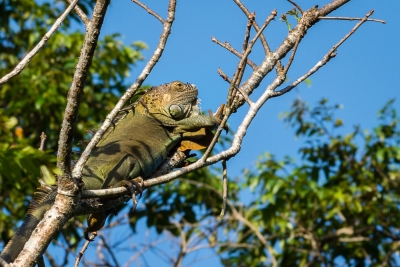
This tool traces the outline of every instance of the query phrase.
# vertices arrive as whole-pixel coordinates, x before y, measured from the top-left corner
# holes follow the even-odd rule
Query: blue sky
[[[399,76],[400,48],[400,31],[398,20],[399,0],[374,1],[370,0],[352,1],[333,13],[332,16],[341,16],[362,17],[372,9],[376,10],[372,17],[387,20],[387,25],[373,22],[366,23],[347,41],[339,48],[337,56],[318,72],[311,77],[312,83],[311,87],[303,84],[288,94],[268,101],[250,126],[239,154],[228,161],[228,170],[231,179],[240,176],[243,169],[253,167],[258,156],[267,151],[281,158],[286,155],[296,158],[298,149],[301,145],[301,140],[296,140],[292,129],[286,127],[278,117],[280,113],[288,111],[292,102],[298,97],[311,104],[316,104],[321,98],[328,98],[330,102],[343,104],[344,108],[337,114],[346,122],[342,132],[349,132],[355,124],[368,129],[377,124],[377,112],[390,98],[397,98],[395,106],[399,107],[399,87],[396,81]],[[211,109],[215,110],[220,104],[225,102],[228,84],[220,78],[216,71],[219,66],[231,77],[239,59],[211,41],[211,35],[223,42],[228,41],[240,51],[247,19],[232,0],[183,0],[178,2],[176,18],[163,56],[144,84],[154,85],[179,80],[196,84],[199,89],[203,110]],[[162,28],[161,23],[130,1],[112,1],[102,31],[102,35],[118,32],[123,35],[123,41],[127,44],[137,41],[144,41],[150,48],[143,52],[144,58],[149,59],[157,44]],[[348,21],[322,21],[310,30],[300,45],[289,75],[291,81],[303,74],[324,56],[326,52],[344,36],[357,22]],[[266,29],[265,34],[273,51],[282,42],[288,31],[287,26],[278,19],[281,14],[291,9],[291,4],[285,1],[242,0],[250,11],[256,11],[256,19],[260,25],[273,9],[277,9],[278,13],[277,19]],[[230,128],[235,132],[247,109],[244,105],[241,110],[232,116],[229,122]],[[165,17],[167,1],[142,1]],[[331,1],[321,0],[299,0],[295,2],[305,10],[316,4],[322,6]],[[249,58],[259,64],[264,57],[263,49],[257,44]],[[251,97],[254,102],[274,76],[268,76]],[[132,83],[144,66],[144,62],[140,62],[131,71],[130,79]],[[218,260],[214,258],[199,264],[200,267],[207,263],[212,266],[218,266]],[[160,262],[154,258],[149,260],[150,266],[159,266]]]

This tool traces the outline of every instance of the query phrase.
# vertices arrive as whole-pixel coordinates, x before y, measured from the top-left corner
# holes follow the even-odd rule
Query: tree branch
[[[345,42],[352,34],[354,34],[357,29],[365,22],[366,22],[368,17],[372,15],[374,11],[372,10],[368,13],[367,13],[363,20],[356,24],[352,30],[345,36],[335,45],[331,48],[321,61],[320,61],[304,75],[297,79],[290,85],[281,90],[275,92],[273,96],[273,97],[280,96],[290,91],[303,81],[309,77],[317,71],[323,66],[330,61],[330,59],[336,56],[336,52],[339,46]]]
[[[0,86],[8,81],[8,80],[17,75],[21,72],[32,59],[46,43],[51,36],[60,26],[63,21],[71,11],[76,5],[78,1],[79,0],[74,0],[68,7],[64,12],[55,22],[48,32],[44,35],[39,43],[26,55],[14,69],[14,70],[4,76],[0,79]]]
[[[139,1],[137,0],[130,0],[135,3],[141,7],[145,10],[150,14],[154,16],[157,19],[163,24],[165,24],[165,23],[164,19],[155,12]]]
[[[319,19],[330,20],[348,20],[352,21],[357,20],[363,20],[364,18],[345,17],[326,17],[322,16],[320,17],[319,18]],[[367,19],[366,21],[378,22],[384,24],[386,24],[386,21],[378,19]]]
[[[75,5],[74,10],[78,16],[79,16],[86,27],[87,27],[90,22],[90,20],[83,11],[78,5]],[[71,5],[72,1],[73,0],[67,0]]]
[[[222,43],[214,37],[211,37],[211,40],[222,47],[226,49],[230,52],[232,53],[241,59],[242,57],[242,55],[227,42]],[[253,69],[257,68],[257,65],[249,59],[247,59],[246,63]]]
[[[58,233],[61,228],[73,214],[73,208],[77,202],[80,196],[75,196],[76,186],[69,179],[70,175],[69,164],[72,139],[77,113],[87,71],[88,71],[100,31],[101,26],[110,0],[98,0],[94,8],[92,19],[88,27],[83,46],[74,77],[68,96],[68,101],[60,137],[58,157],[59,166],[63,172],[63,177],[60,178],[58,190],[61,194],[57,195],[55,202],[51,209],[45,214],[44,218],[35,229],[22,251],[14,262],[14,266],[32,266],[38,257],[42,255],[51,241],[53,236]]]

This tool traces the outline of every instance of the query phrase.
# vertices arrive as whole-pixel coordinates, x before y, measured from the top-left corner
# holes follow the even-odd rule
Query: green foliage
[[[55,152],[67,98],[67,94],[70,87],[84,37],[84,26],[75,13],[71,12],[60,28],[20,74],[14,77],[0,88],[1,129],[0,140],[0,205],[2,209],[0,232],[3,241],[7,241],[12,235],[18,220],[22,219],[34,190],[38,186],[37,179],[40,175],[40,169],[54,173]],[[86,131],[97,127],[114,106],[120,96],[128,86],[125,81],[130,69],[136,61],[142,59],[140,51],[147,46],[139,41],[128,46],[123,44],[118,33],[102,37],[96,49],[89,75],[86,80],[85,91],[81,103],[75,136],[75,144],[86,137]],[[0,77],[10,72],[23,57],[27,53],[36,45],[61,13],[65,10],[65,1],[59,1],[55,4],[44,1],[36,2],[32,0],[23,1],[5,0],[0,3]],[[51,152],[41,153],[35,147],[39,146],[41,131],[47,135],[46,148]],[[92,10],[95,0],[80,1],[80,7],[85,11]],[[74,21],[74,29],[80,28],[80,31],[72,30],[72,21]],[[73,233],[73,226],[66,232]],[[68,233],[66,239],[71,239]]]
[[[334,117],[334,113],[340,105],[329,106],[325,98],[314,109],[299,100],[295,101],[290,112],[286,114],[285,121],[294,128],[297,136],[304,139],[304,145],[299,151],[302,159],[300,164],[286,157],[282,162],[267,152],[258,162],[256,170],[246,172],[245,185],[257,198],[244,207],[243,215],[259,230],[274,251],[274,255],[280,266],[312,266],[343,264],[354,266],[376,265],[385,261],[391,266],[396,266],[393,252],[398,249],[397,241],[400,237],[397,224],[400,219],[398,214],[400,170],[400,138],[399,119],[391,101],[377,114],[380,122],[373,132],[361,131],[356,126],[353,132],[344,136],[334,133],[343,125],[343,121]],[[240,225],[240,234],[237,241],[241,243],[252,244],[253,248],[234,249],[226,248],[220,251],[227,253],[223,260],[226,266],[264,266],[266,259],[271,259],[266,247],[248,227]]]
[[[288,16],[295,18],[297,22],[299,22],[301,18],[301,14],[295,7],[291,10],[287,11],[287,12],[282,14],[279,20],[283,22],[287,25],[289,32],[292,28],[292,24],[289,21]]]

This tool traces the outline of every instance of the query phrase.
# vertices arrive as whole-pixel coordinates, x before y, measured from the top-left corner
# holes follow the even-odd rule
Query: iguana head
[[[175,81],[170,83],[150,88],[143,96],[139,102],[143,105],[138,105],[134,110],[141,113],[162,114],[177,120],[190,116],[192,111],[192,107],[197,106],[197,100],[198,91],[195,85],[178,81]],[[197,107],[195,112],[198,112]]]

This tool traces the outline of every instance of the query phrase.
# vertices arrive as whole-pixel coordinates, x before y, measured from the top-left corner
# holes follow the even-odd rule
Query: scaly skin
[[[127,113],[113,128],[108,131],[93,151],[84,167],[82,174],[82,179],[84,183],[83,189],[101,189],[120,186],[133,179],[139,177],[146,178],[165,160],[170,152],[178,146],[181,141],[185,139],[185,133],[195,132],[203,128],[211,129],[216,126],[217,120],[213,117],[200,114],[198,105],[197,88],[193,85],[177,81],[151,88],[141,97],[132,110]],[[14,261],[29,238],[33,230],[54,202],[56,194],[55,187],[40,187],[35,194],[22,225],[17,231],[0,255],[2,259],[9,263]],[[102,227],[107,216],[108,212],[100,212],[89,216],[88,232],[97,231]]]

